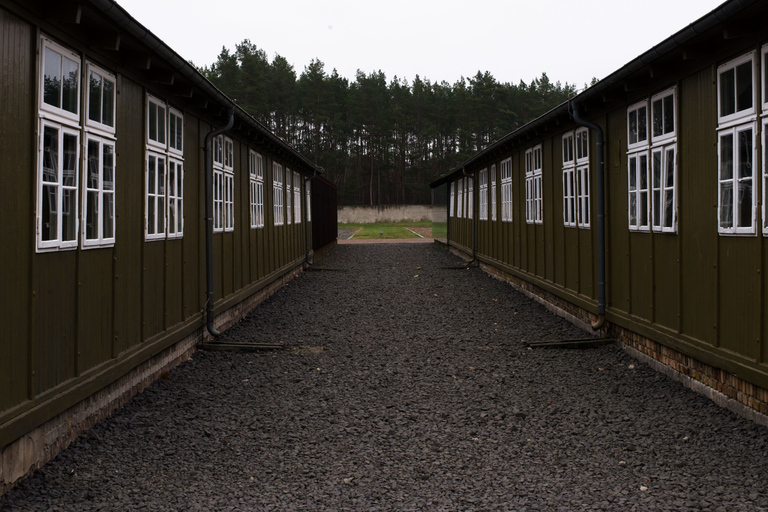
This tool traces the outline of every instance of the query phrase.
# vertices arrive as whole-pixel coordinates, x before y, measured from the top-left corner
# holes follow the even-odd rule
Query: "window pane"
[[[105,144],[103,147],[103,160],[102,164],[103,168],[103,190],[110,191],[114,190],[114,146]]]
[[[720,73],[720,116],[726,116],[735,113],[735,77],[733,68]]]
[[[77,156],[77,136],[65,133],[63,136],[63,152],[64,160],[62,166],[62,185],[70,187],[75,187],[77,184],[77,171],[78,167]]]
[[[166,140],[165,141],[166,128],[165,124],[166,118],[165,108],[161,106],[157,106],[157,141],[162,144],[165,144]]]
[[[641,190],[647,190],[648,186],[648,168],[647,155],[640,155],[639,178],[639,185]]]
[[[740,65],[736,69],[737,103],[737,111],[747,110],[753,107],[752,81],[752,62],[750,61]]]
[[[158,141],[157,130],[157,105],[151,102],[149,104],[149,109],[148,132],[148,136],[150,140]]]
[[[98,191],[88,191],[86,199],[87,206],[86,215],[86,239],[92,240],[93,239],[98,239]]]
[[[752,177],[752,171],[753,167],[752,162],[752,131],[751,129],[745,130],[738,133],[739,143],[739,169],[738,178],[740,179]]]
[[[86,187],[89,189],[99,189],[99,185],[100,171],[99,167],[100,143],[94,140],[88,140],[87,157],[87,168]]]
[[[635,110],[629,113],[629,143],[634,144],[638,142],[638,121],[637,116],[638,112]]]
[[[105,193],[103,197],[103,238],[107,239],[114,238],[114,194],[110,193]]]
[[[652,103],[653,123],[653,136],[659,136],[663,134],[663,113],[662,100],[658,99]]]
[[[62,105],[63,109],[73,113],[77,113],[77,99],[79,76],[79,63],[75,62],[65,57],[63,59],[63,82]]]
[[[58,236],[57,195],[58,187],[56,186],[44,185],[42,189],[42,240],[46,241],[51,240],[56,240]]]
[[[62,59],[61,55],[47,47],[45,51],[44,78],[44,102],[55,107],[60,107],[61,85],[61,69]]]
[[[733,134],[727,134],[721,135],[720,140],[720,180],[727,180],[732,179],[733,175]]]
[[[115,83],[107,79],[104,79],[103,86],[103,94],[102,123],[111,127],[114,127],[114,105]]]
[[[638,141],[647,141],[647,111],[646,107],[643,107],[638,110]]]
[[[88,119],[101,123],[101,110],[102,100],[101,96],[102,86],[102,77],[96,73],[91,72],[89,76],[89,86]]]
[[[175,183],[176,185],[175,176],[175,162],[169,160],[168,167],[168,192],[169,196],[175,196]]]
[[[733,224],[732,220],[733,210],[733,186],[732,182],[721,182],[720,197],[720,228],[730,228]]]
[[[665,193],[664,218],[664,227],[668,228],[672,228],[673,210],[673,203],[674,195],[670,190]]]
[[[661,174],[662,168],[661,151],[655,151],[652,156],[653,160],[653,178],[652,185],[654,189],[661,187]]]
[[[675,153],[674,149],[669,149],[666,153],[666,163],[665,167],[666,171],[666,180],[665,185],[667,188],[674,187],[674,176]]]
[[[77,197],[77,189],[65,188],[62,191],[62,241],[71,241],[76,240]]]
[[[148,156],[148,171],[147,175],[148,183],[147,188],[149,194],[154,194],[156,189],[155,185],[156,173],[156,158],[153,156]]]
[[[162,159],[157,159],[157,165],[158,171],[157,184],[158,196],[165,196],[165,186],[166,182],[165,169],[165,161]]]
[[[674,132],[674,104],[673,95],[668,95],[663,98],[663,113],[664,125],[663,129],[665,134]]]
[[[45,127],[43,141],[43,182],[58,183],[59,179],[58,174],[58,160],[59,146],[58,139],[59,135],[57,129],[49,127]]]
[[[638,212],[639,218],[639,226],[648,226],[648,219],[647,215],[648,209],[648,196],[647,192],[639,192],[639,208]]]
[[[632,191],[636,190],[637,180],[637,157],[629,157],[629,190]]]

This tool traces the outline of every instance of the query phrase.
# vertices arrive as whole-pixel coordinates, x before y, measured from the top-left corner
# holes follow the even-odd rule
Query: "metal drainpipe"
[[[305,264],[311,266],[309,259],[309,251],[310,253],[309,244],[309,205],[307,205],[306,196],[307,198],[306,191],[310,181],[316,177],[318,171],[315,168],[312,176],[304,180],[305,188],[304,199],[303,197],[305,208],[304,221],[305,229],[305,250],[306,248],[305,257]]]
[[[213,171],[211,148],[213,138],[231,129],[234,123],[234,115],[235,107],[231,106],[228,112],[229,119],[226,125],[212,131],[207,134],[204,141],[205,174],[205,196],[206,200],[205,209],[206,233],[206,281],[207,285],[206,324],[208,332],[215,337],[221,334],[214,327],[214,300],[213,277],[213,199],[212,173]]]
[[[579,125],[595,131],[597,135],[596,148],[598,158],[598,162],[596,174],[597,180],[598,234],[598,318],[591,326],[593,330],[598,330],[605,324],[606,306],[606,294],[605,290],[606,280],[606,273],[605,254],[606,250],[605,239],[605,216],[604,193],[604,136],[602,128],[596,124],[585,120],[580,117],[578,112],[579,106],[574,103],[572,112],[575,122]]]
[[[473,192],[472,203],[473,206],[472,211],[472,258],[467,264],[469,267],[471,264],[476,262],[476,227],[477,217],[474,206],[475,206],[474,197],[474,185],[475,181],[474,176],[475,175],[467,174],[465,167],[461,169],[465,177],[467,177],[472,180],[472,188]]]

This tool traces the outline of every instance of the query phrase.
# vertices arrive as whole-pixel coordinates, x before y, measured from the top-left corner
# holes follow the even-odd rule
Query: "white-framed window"
[[[168,136],[168,148],[169,152],[180,155],[183,154],[183,125],[184,121],[182,113],[172,107],[169,107]]]
[[[58,120],[64,123],[69,122],[80,125],[80,103],[81,59],[78,54],[44,37],[42,37],[41,44],[39,106],[41,118]]]
[[[147,145],[165,151],[167,148],[167,108],[166,103],[153,96],[147,95]]]
[[[673,143],[658,147],[654,147],[651,152],[651,166],[652,176],[651,187],[652,209],[652,227],[654,231],[675,232],[675,187],[676,147]]]
[[[675,233],[677,229],[677,154],[676,150],[677,134],[676,87],[671,87],[654,95],[649,99],[631,105],[627,110],[628,160],[628,228],[632,231],[647,231]]]
[[[755,104],[756,94],[756,89],[754,85],[756,74],[755,52],[753,51],[723,64],[718,67],[718,128],[726,128],[733,124],[741,123],[747,118],[756,114]]]
[[[562,136],[563,188],[563,221],[565,226],[570,227],[576,227],[576,221],[575,166],[574,137],[574,132],[568,132]]]
[[[213,223],[214,232],[229,232],[234,230],[234,153],[233,149],[234,144],[232,139],[223,135],[219,135],[212,140],[213,148]]]
[[[648,99],[629,106],[627,111],[628,161],[628,226],[631,231],[650,231],[650,225],[649,166],[649,156]]]
[[[184,166],[182,161],[177,158],[169,157],[168,163],[168,238],[179,238],[183,236],[184,229],[183,200],[183,192]]]
[[[83,199],[83,212],[82,233],[83,247],[100,247],[113,245],[115,240],[115,140],[88,134],[86,138],[83,186],[84,190]]]
[[[478,172],[479,188],[478,186],[479,194],[479,220],[488,220],[488,169],[486,168]]]
[[[86,127],[114,135],[115,129],[116,87],[116,80],[114,75],[88,61],[86,65],[88,83],[86,103],[88,110],[86,120]]]
[[[756,139],[756,123],[752,122],[747,124],[735,126],[718,132],[719,178],[718,212],[719,226],[719,232],[723,234],[755,234],[756,216],[756,203],[754,165],[756,153],[755,143]]]
[[[525,154],[526,190],[526,223],[543,224],[543,201],[542,178],[542,147],[540,144],[527,150]]]
[[[145,232],[147,240],[160,239],[165,239],[166,217],[166,185],[167,181],[166,168],[167,161],[165,154],[148,151],[146,158],[146,181]]]
[[[40,43],[38,107],[39,128],[37,174],[36,249],[40,252],[76,248],[79,240],[79,219],[81,147],[80,105],[81,57],[74,52],[42,36]]]
[[[174,108],[155,96],[147,93],[146,102],[146,193],[145,218],[145,240],[154,240],[175,239],[183,237],[184,229],[183,189],[184,185],[184,169],[183,146],[184,125],[182,112]]]
[[[502,222],[512,222],[513,218],[512,199],[512,186],[511,163],[511,158],[507,158],[501,162],[500,166],[501,182],[502,213],[501,218]]]
[[[286,222],[289,226],[292,222],[292,173],[290,169],[286,167],[285,170],[285,185],[286,193],[285,214]]]
[[[41,125],[39,145],[38,204],[37,220],[38,240],[38,249],[42,251],[78,247],[78,201],[79,179],[78,165],[80,160],[80,131],[54,122],[42,120]]]
[[[490,176],[491,214],[491,220],[495,222],[497,219],[496,182],[497,173],[496,172],[496,164],[492,164],[490,168]]]
[[[718,67],[718,227],[719,234],[744,235],[757,235],[757,178],[755,174],[757,131],[758,125],[756,115],[756,52],[753,51],[731,60]]]
[[[576,167],[575,176],[576,214],[576,223],[579,228],[590,228],[590,199],[589,176],[589,132],[587,128],[583,127],[575,130]]]
[[[650,206],[649,195],[648,150],[643,151],[636,151],[628,155],[628,203],[629,229],[635,231],[649,231],[650,227],[649,216]]]
[[[272,170],[273,174],[273,202],[274,226],[280,226],[284,224],[284,217],[283,200],[284,196],[283,187],[283,178],[284,180],[283,168],[281,164],[273,162]]]
[[[467,188],[466,192],[467,204],[466,213],[468,219],[472,219],[474,214],[474,195],[473,191],[474,183],[474,177],[468,178],[466,180],[466,184]]]
[[[464,201],[464,183],[465,179],[461,178],[458,182],[457,208],[457,218],[463,218],[463,214],[464,208],[463,209]]]
[[[306,212],[307,222],[312,222],[311,195],[311,184],[308,182],[306,185]]]
[[[450,195],[449,204],[449,216],[452,217],[454,216],[455,208],[455,182],[451,182],[450,185],[450,190],[449,197]]]
[[[230,172],[224,172],[224,232],[234,231],[234,174]]]
[[[294,207],[294,223],[297,224],[301,223],[301,177],[299,173],[294,171],[293,173]]]
[[[250,216],[251,228],[264,228],[264,183],[263,160],[262,155],[250,149],[249,154],[250,195]]]

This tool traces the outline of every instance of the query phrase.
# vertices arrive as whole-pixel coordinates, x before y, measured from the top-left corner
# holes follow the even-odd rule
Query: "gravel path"
[[[1,510],[74,510],[475,511],[768,511],[768,431],[720,408],[628,357],[616,345],[586,350],[527,349],[522,341],[585,337],[584,333],[480,270],[446,270],[459,261],[435,245],[348,245],[335,248],[322,263],[347,272],[309,272],[301,275],[225,334],[229,338],[285,342],[287,350],[251,354],[201,353],[132,400],[126,407],[82,436],[52,462],[0,499]]]

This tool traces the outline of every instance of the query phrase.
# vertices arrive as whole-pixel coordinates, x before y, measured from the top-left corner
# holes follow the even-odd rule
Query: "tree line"
[[[326,177],[337,185],[339,205],[428,204],[431,200],[429,183],[497,139],[565,101],[577,88],[571,84],[550,81],[546,73],[528,83],[500,83],[488,71],[460,79],[455,83],[435,82],[416,76],[412,82],[394,77],[389,80],[381,70],[368,73],[358,71],[353,81],[341,76],[335,69],[328,74],[322,61],[314,58],[299,75],[284,57],[276,55],[270,63],[265,51],[245,39],[232,53],[224,46],[215,63],[200,69],[204,76],[258,120],[327,172]]]

